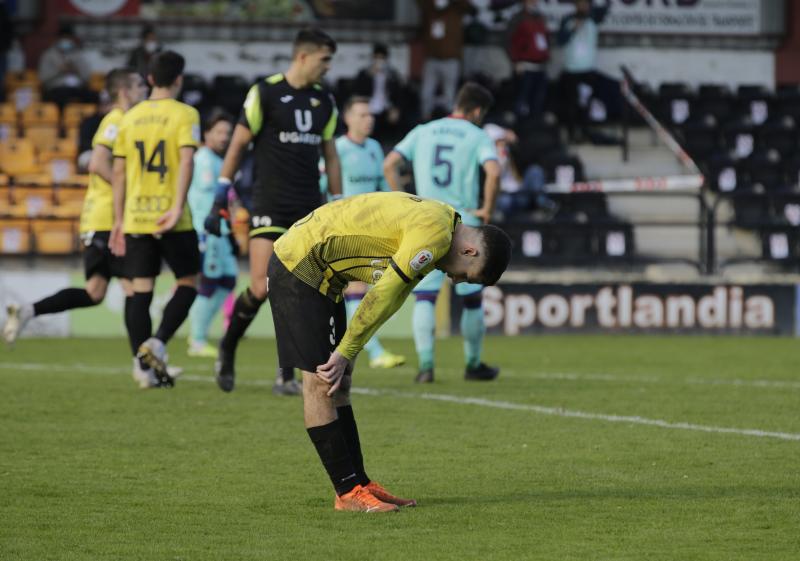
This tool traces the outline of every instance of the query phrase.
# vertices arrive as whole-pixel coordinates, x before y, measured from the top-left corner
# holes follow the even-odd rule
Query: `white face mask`
[[[436,9],[442,10],[446,8],[449,4],[449,0],[435,0],[434,4]]]
[[[58,40],[58,48],[63,52],[68,52],[73,50],[75,45],[72,40],[66,38]]]
[[[158,41],[148,41],[144,43],[144,47],[145,51],[151,54],[157,51],[159,47],[159,45]]]

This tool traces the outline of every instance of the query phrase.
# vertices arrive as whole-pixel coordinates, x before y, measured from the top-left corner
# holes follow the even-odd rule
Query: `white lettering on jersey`
[[[310,110],[303,110],[295,109],[295,119],[297,128],[299,132],[306,132],[310,130],[313,124],[312,121],[312,114]]]

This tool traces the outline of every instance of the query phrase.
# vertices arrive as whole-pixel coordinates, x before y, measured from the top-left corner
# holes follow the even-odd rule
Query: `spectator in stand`
[[[150,25],[146,25],[142,30],[140,36],[141,41],[139,45],[131,51],[128,59],[127,66],[135,69],[144,76],[148,75],[148,70],[150,62],[154,55],[160,52],[163,47],[158,38],[155,28]]]
[[[91,68],[81,52],[79,41],[72,27],[65,25],[60,28],[58,34],[56,42],[43,53],[39,62],[38,73],[42,84],[44,100],[55,102],[62,108],[68,101],[97,102],[97,96],[87,86],[91,73]]]
[[[557,38],[558,44],[564,48],[564,67],[561,77],[561,83],[565,105],[564,117],[570,141],[578,140],[575,127],[580,126],[581,132],[586,133],[586,122],[583,108],[588,100],[581,93],[581,84],[590,85],[594,82],[599,31],[598,26],[605,18],[609,9],[609,0],[598,6],[593,6],[591,0],[575,0],[575,12],[562,18]]]
[[[401,117],[400,109],[403,84],[399,73],[388,62],[388,46],[378,43],[373,46],[372,61],[370,65],[359,72],[355,80],[353,90],[355,95],[369,98],[369,110],[375,120],[373,136],[383,144],[391,143],[397,132]]]
[[[539,10],[539,0],[524,0],[521,11],[510,21],[508,28],[507,49],[516,77],[517,98],[513,109],[519,119],[530,117],[535,118],[541,116],[547,90],[547,80],[546,65],[550,57],[548,35],[545,18]]]
[[[423,120],[430,120],[436,106],[443,107],[447,112],[454,104],[456,90],[460,75],[460,66],[463,54],[464,15],[476,12],[469,0],[417,0],[421,15],[420,19],[425,59],[423,70],[421,98],[421,110]],[[436,93],[441,86],[442,94],[437,103]]]

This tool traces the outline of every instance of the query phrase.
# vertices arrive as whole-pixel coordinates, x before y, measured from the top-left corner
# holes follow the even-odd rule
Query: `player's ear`
[[[151,88],[154,88],[155,86],[155,82],[152,74],[148,74],[147,77],[147,82]]]

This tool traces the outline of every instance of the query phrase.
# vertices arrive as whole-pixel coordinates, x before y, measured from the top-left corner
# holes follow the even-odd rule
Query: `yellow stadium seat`
[[[0,169],[3,173],[13,176],[24,174],[36,173],[40,171],[36,158],[34,146],[32,142],[28,139],[10,139],[0,143]]]
[[[0,123],[12,123],[16,125],[18,121],[18,116],[16,108],[12,103],[0,103]]]
[[[49,171],[53,183],[68,183],[75,174],[75,164],[69,160],[61,159],[54,159],[45,166]]]
[[[27,86],[23,86],[9,92],[7,99],[9,99],[16,108],[18,112],[21,112],[30,105],[39,102],[41,98],[41,95],[38,88]]]
[[[23,130],[23,137],[32,141],[36,147],[51,145],[59,139],[59,130],[57,125],[39,124],[41,125],[26,126]]]
[[[9,92],[22,86],[31,86],[39,89],[40,85],[40,81],[37,71],[32,69],[27,69],[20,71],[6,73],[5,78],[5,87]]]
[[[46,164],[54,160],[65,160],[73,162],[77,155],[77,146],[73,143],[66,139],[57,138],[51,143],[44,145],[38,147],[38,161],[42,164]]]
[[[90,77],[89,82],[89,87],[92,91],[100,93],[105,87],[105,73],[94,72]]]
[[[86,174],[75,173],[61,183],[63,185],[67,185],[75,187],[87,187],[89,183],[89,176],[90,175]]]
[[[73,253],[77,250],[77,228],[74,220],[51,220],[35,219],[32,224],[32,228],[34,236],[36,252],[40,254],[53,255],[67,255]]]
[[[76,146],[78,145],[79,137],[79,127],[65,127],[64,134],[64,139],[68,140]]]
[[[59,217],[70,218],[78,218],[81,212],[86,192],[86,188],[66,187],[59,187],[56,191],[56,200],[57,204],[54,208],[54,214]]]
[[[31,246],[31,239],[29,223],[27,220],[7,219],[0,221],[0,254],[25,254],[30,252]]]
[[[87,103],[69,103],[64,108],[62,116],[62,123],[64,127],[78,127],[85,118],[92,115],[97,111],[97,107],[95,104]]]
[[[12,204],[10,208],[10,214],[17,217],[25,217],[48,216],[53,214],[54,204],[53,188],[48,184],[33,186],[13,186],[11,193]]]
[[[0,189],[0,216],[6,215],[10,212],[11,202],[12,202],[10,190],[9,186],[2,186]]]
[[[55,103],[47,102],[32,103],[25,108],[21,113],[21,121],[24,129],[32,125],[53,125],[57,127],[59,123],[59,112],[58,107]]]

